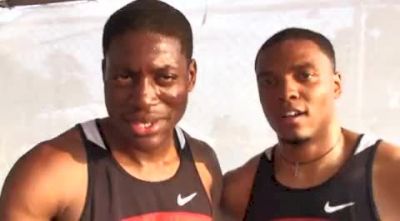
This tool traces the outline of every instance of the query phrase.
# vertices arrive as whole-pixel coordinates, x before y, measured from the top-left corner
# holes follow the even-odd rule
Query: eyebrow
[[[150,70],[154,72],[161,71],[165,71],[178,69],[176,68],[179,68],[171,65],[166,64],[168,65],[164,65],[159,67],[150,67]],[[131,74],[138,74],[142,71],[138,70],[135,70],[129,67],[124,67],[126,68],[120,69],[124,72]]]
[[[315,67],[312,63],[308,62],[303,62],[296,64],[291,67],[290,69],[294,70],[299,69],[303,69],[310,68],[315,69]]]
[[[264,75],[272,75],[273,73],[273,71],[268,70],[266,71],[256,72],[256,75],[257,77],[262,75],[266,76]]]
[[[173,69],[178,69],[178,68],[177,66],[167,65],[169,64],[157,67],[152,67],[151,70],[154,71],[165,71]]]
[[[293,71],[295,70],[311,68],[309,69],[315,69],[315,67],[312,63],[308,62],[300,62],[300,63],[292,65],[289,70]],[[266,70],[264,71],[256,72],[256,76],[258,77],[261,76],[265,76],[272,75],[275,73],[271,70]]]

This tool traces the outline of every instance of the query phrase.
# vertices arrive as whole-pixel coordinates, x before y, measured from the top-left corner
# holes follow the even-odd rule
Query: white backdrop
[[[259,47],[269,36],[283,28],[294,26],[309,28],[321,32],[331,39],[336,49],[339,70],[344,74],[344,92],[338,103],[338,109],[344,126],[360,132],[373,133],[400,145],[400,70],[398,53],[400,49],[399,39],[400,35],[400,1],[392,0],[306,0],[287,0],[283,1],[267,0],[172,0],[168,2],[180,9],[186,14],[193,26],[195,41],[194,56],[197,60],[199,69],[197,85],[191,95],[188,110],[180,125],[193,135],[205,140],[215,148],[224,171],[237,167],[275,141],[275,136],[263,116],[259,103],[253,68],[255,54]],[[100,66],[101,56],[101,35],[104,22],[111,13],[129,1],[126,0],[100,0],[8,9],[0,9],[0,103],[0,186],[13,163],[25,152],[39,142],[55,136],[79,122],[105,115]]]

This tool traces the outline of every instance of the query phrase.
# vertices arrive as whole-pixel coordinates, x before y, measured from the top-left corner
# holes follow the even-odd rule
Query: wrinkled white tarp
[[[224,171],[239,165],[274,142],[276,138],[264,118],[259,102],[253,68],[255,53],[264,40],[280,29],[292,26],[306,27],[322,32],[332,40],[337,51],[338,69],[343,73],[344,91],[338,102],[340,117],[345,126],[359,131],[372,132],[394,142],[400,143],[400,86],[398,53],[400,49],[399,36],[400,4],[396,1],[374,1],[288,0],[284,1],[264,0],[172,0],[168,2],[182,10],[188,17],[193,26],[195,38],[195,57],[198,62],[198,78],[196,87],[190,98],[190,104],[181,125],[189,132],[214,146]],[[0,9],[0,102],[0,186],[9,169],[18,157],[38,142],[52,137],[80,122],[91,118],[105,116],[100,65],[101,57],[101,35],[104,22],[111,13],[129,1],[123,0],[100,0],[94,1],[56,4],[8,9]]]

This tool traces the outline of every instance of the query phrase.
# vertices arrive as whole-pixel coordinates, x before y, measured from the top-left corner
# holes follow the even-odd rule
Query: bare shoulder
[[[378,146],[374,161],[373,168],[373,186],[374,198],[381,220],[398,220],[398,217],[400,217],[400,211],[397,209],[400,208],[400,190],[398,187],[400,184],[400,147],[390,143],[383,141]]]
[[[400,163],[400,146],[385,141],[381,141],[379,145],[379,147],[377,151],[377,160],[379,160],[379,158],[382,158],[382,160],[389,160],[389,162],[396,163]],[[383,162],[378,162],[381,163]]]
[[[205,142],[204,141],[193,138],[191,138],[192,146],[191,144],[191,149],[193,156],[197,169],[200,169],[200,175],[204,175],[208,176],[206,174],[202,173],[204,171],[209,174],[214,184],[218,184],[222,183],[222,174],[219,162],[217,156],[215,152],[211,146]]]
[[[25,154],[14,164],[5,181],[0,200],[0,220],[48,220],[65,209],[66,201],[70,200],[73,188],[75,187],[74,180],[81,180],[86,176],[80,172],[85,166],[85,155],[81,144],[78,129],[74,128],[52,139],[38,144]]]
[[[393,144],[383,141],[382,140],[379,144],[375,157],[374,164],[374,172],[376,172],[378,176],[379,175],[388,176],[384,179],[390,181],[392,180],[395,181],[400,181],[400,146],[397,146]],[[398,175],[399,176],[394,176],[394,175]]]
[[[261,154],[258,154],[252,158],[242,166],[238,168],[228,172],[224,175],[223,184],[222,207],[225,212],[235,220],[240,220],[243,218],[248,202],[251,192],[255,175],[258,167],[259,161]]]
[[[197,162],[203,162],[207,164],[207,166],[217,166],[219,169],[219,163],[215,152],[211,146],[207,143],[206,142],[192,137],[191,140],[192,144],[191,149],[194,157]]]
[[[224,182],[228,185],[230,186],[243,185],[245,184],[246,186],[250,184],[251,186],[253,181],[248,178],[254,178],[255,173],[257,169],[261,153],[252,158],[242,166],[228,172],[224,175]]]

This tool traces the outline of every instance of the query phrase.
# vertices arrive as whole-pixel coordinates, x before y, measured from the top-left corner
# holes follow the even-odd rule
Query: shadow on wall
[[[41,70],[28,69],[27,63],[34,61],[36,59],[19,61],[11,56],[4,54],[0,54],[0,58],[2,61],[2,79],[0,83],[2,90],[0,97],[3,107],[0,111],[0,125],[7,125],[0,128],[0,134],[6,134],[6,139],[2,139],[1,143],[0,150],[4,156],[18,158],[21,152],[27,149],[20,144],[30,145],[38,139],[48,139],[51,137],[43,137],[51,131],[53,135],[61,132],[60,129],[59,121],[52,121],[51,114],[53,112],[83,105],[91,99],[87,89],[83,81],[79,78],[77,73],[86,73],[80,62],[72,56],[58,51],[56,51],[45,56]],[[29,106],[29,110],[25,109]],[[10,112],[9,108],[13,108]]]

